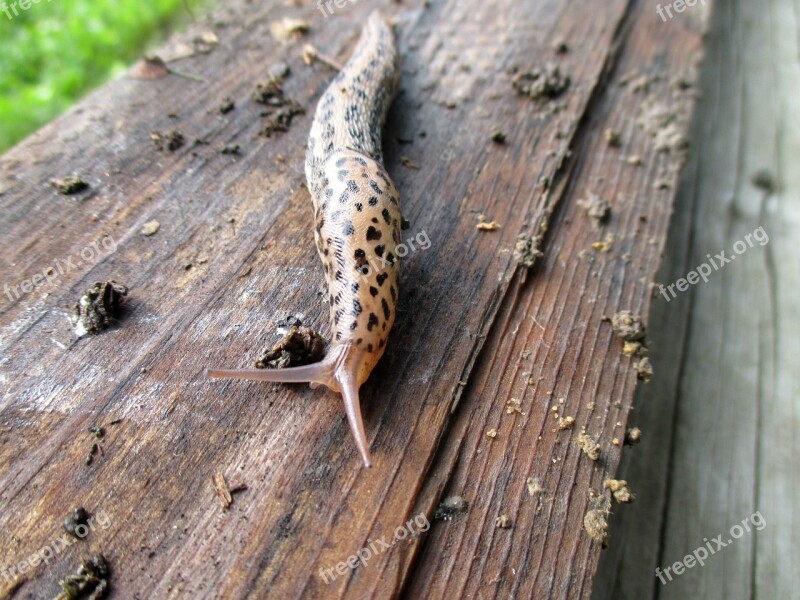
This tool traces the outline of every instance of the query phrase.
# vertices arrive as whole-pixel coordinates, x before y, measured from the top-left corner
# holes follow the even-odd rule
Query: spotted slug
[[[208,376],[276,382],[310,382],[313,388],[323,385],[342,395],[349,424],[365,467],[371,467],[371,457],[360,410],[359,389],[383,355],[396,313],[399,264],[396,249],[400,241],[401,217],[399,193],[383,166],[381,131],[399,82],[400,73],[399,58],[392,31],[377,11],[369,17],[354,53],[321,97],[311,127],[306,155],[305,172],[313,204],[315,225],[314,234],[317,250],[323,265],[329,294],[331,341],[324,360],[314,364],[286,369],[208,370]]]

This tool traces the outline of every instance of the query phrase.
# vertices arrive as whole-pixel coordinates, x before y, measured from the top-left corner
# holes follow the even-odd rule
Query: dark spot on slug
[[[390,318],[390,313],[391,315],[390,309],[387,302],[385,298],[381,298],[381,304],[384,316],[387,320]]]
[[[378,198],[373,196],[372,198],[371,196],[368,202],[370,206],[376,206],[378,201]]]
[[[355,181],[351,179],[352,180],[348,180],[347,185],[349,190],[353,192],[358,192],[358,187]]]
[[[378,292],[377,288],[370,286],[369,289],[370,294],[374,297],[377,296]]]
[[[362,307],[359,300],[355,297],[353,300],[353,314],[354,316],[358,316],[362,311]]]
[[[378,257],[382,257],[385,249],[385,245],[379,245],[375,247],[375,253]]]
[[[370,313],[368,318],[368,322],[367,327],[368,331],[372,331],[373,327],[378,325],[379,321],[377,315],[373,314],[375,313]]]
[[[379,230],[372,226],[367,229],[366,236],[366,240],[368,241],[381,240],[382,234]]]
[[[391,224],[391,219],[390,214],[387,208],[384,208],[381,213],[384,219],[387,224]]]
[[[376,279],[379,286],[380,287],[389,275],[385,273],[380,273],[382,274],[377,275]]]
[[[355,231],[352,221],[348,220],[344,222],[343,230],[344,234],[350,236],[351,234],[352,236]]]

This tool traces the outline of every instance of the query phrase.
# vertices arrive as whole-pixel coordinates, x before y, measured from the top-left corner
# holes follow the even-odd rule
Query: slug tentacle
[[[310,382],[313,387],[320,384],[342,394],[350,427],[365,466],[372,466],[359,403],[359,389],[384,353],[389,333],[393,325],[399,293],[398,283],[401,216],[399,194],[382,164],[381,131],[400,78],[399,60],[392,31],[376,11],[369,18],[353,55],[323,94],[318,104],[308,140],[305,170],[314,210],[314,238],[324,268],[329,297],[331,332],[331,344],[326,357],[318,364],[285,369],[261,370],[209,370],[208,376],[279,382]]]

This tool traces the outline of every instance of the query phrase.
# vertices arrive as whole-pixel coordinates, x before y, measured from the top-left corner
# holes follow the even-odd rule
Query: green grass
[[[140,56],[148,43],[161,37],[177,17],[188,17],[181,0],[40,0],[23,11],[17,1],[18,17],[9,6],[13,0],[0,0],[0,153],[61,113],[92,88],[118,75]],[[3,3],[7,4],[11,19],[2,11]]]

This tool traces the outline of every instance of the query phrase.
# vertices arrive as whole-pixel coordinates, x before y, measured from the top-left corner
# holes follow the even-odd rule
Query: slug
[[[400,243],[401,215],[399,193],[383,166],[381,131],[399,82],[400,72],[399,58],[391,28],[375,11],[368,19],[354,53],[321,97],[311,127],[306,155],[305,172],[314,210],[316,248],[323,264],[329,297],[331,337],[330,346],[323,361],[310,365],[283,369],[207,370],[207,376],[214,378],[233,378],[275,382],[310,382],[313,388],[323,385],[342,395],[349,424],[365,467],[371,467],[371,457],[360,409],[359,390],[385,351],[388,336],[394,322],[398,293],[398,259],[395,247]]]

